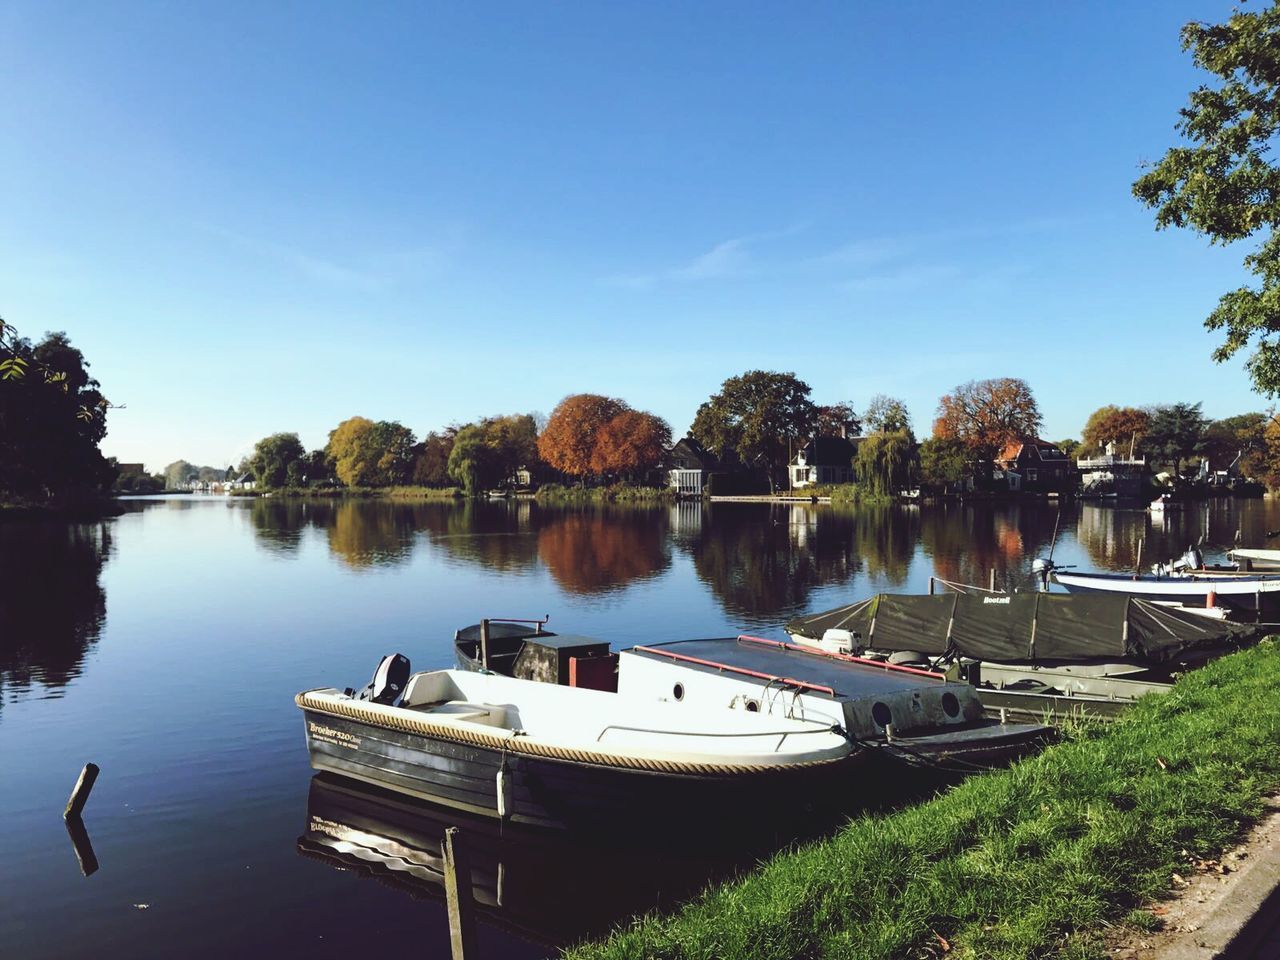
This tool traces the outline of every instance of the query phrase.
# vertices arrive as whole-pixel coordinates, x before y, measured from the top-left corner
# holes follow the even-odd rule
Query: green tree
[[[699,407],[690,431],[697,441],[723,458],[727,452],[735,452],[744,463],[756,465],[766,473],[771,491],[775,489],[777,475],[789,458],[789,441],[803,441],[812,436],[817,422],[817,410],[810,399],[811,388],[793,374],[755,370],[725,380],[720,390]]]
[[[448,474],[462,486],[467,495],[474,496],[489,488],[497,485],[499,478],[496,450],[489,441],[484,427],[480,424],[469,424],[459,430],[452,446],[448,461]]]
[[[854,464],[859,480],[872,492],[879,495],[888,495],[909,486],[918,461],[917,444],[909,429],[903,428],[895,430],[876,432],[860,441]]]
[[[1072,438],[1057,441],[1055,445],[1070,459],[1073,459],[1080,455],[1084,445],[1079,441]]]
[[[1192,456],[1197,450],[1204,430],[1205,422],[1201,412],[1201,404],[1179,403],[1158,407],[1151,411],[1151,418],[1146,437],[1145,448],[1155,456],[1173,466],[1175,473],[1181,470],[1182,461]]]
[[[1132,185],[1135,197],[1156,211],[1156,228],[1186,227],[1223,246],[1260,235],[1264,238],[1244,259],[1245,266],[1260,280],[1257,287],[1242,286],[1223,295],[1205,322],[1207,329],[1226,333],[1212,357],[1222,363],[1253,342],[1256,347],[1245,365],[1256,389],[1274,397],[1280,390],[1280,196],[1280,172],[1272,149],[1280,127],[1280,5],[1249,12],[1237,9],[1224,24],[1188,23],[1182,28],[1182,49],[1190,51],[1195,65],[1213,75],[1215,86],[1202,85],[1192,91],[1175,127],[1185,142],[1172,148]]]
[[[1234,416],[1211,422],[1205,427],[1200,445],[1200,451],[1209,461],[1212,469],[1225,469],[1240,456],[1239,470],[1251,473],[1258,468],[1254,458],[1265,446],[1265,430],[1268,418],[1264,413],[1254,412]]]
[[[106,432],[106,412],[111,407],[88,372],[89,365],[80,351],[72,346],[65,333],[48,333],[36,346],[18,336],[14,328],[0,321],[0,495],[39,499],[67,499],[99,494],[109,488],[117,473],[98,448]]]
[[[968,448],[964,442],[956,438],[948,437],[933,437],[924,441],[919,448],[919,457],[921,476],[925,482],[939,486],[962,482],[971,474],[968,462]]]
[[[165,488],[169,490],[181,490],[192,479],[196,478],[198,474],[198,468],[184,460],[178,460],[167,465],[163,471],[165,482]]]
[[[904,402],[882,393],[873,396],[862,418],[863,429],[871,433],[883,431],[912,430],[911,418]]]
[[[301,462],[306,458],[306,452],[296,433],[275,433],[258,441],[249,459],[249,465],[258,487],[271,489],[295,484],[300,485],[303,472]]]

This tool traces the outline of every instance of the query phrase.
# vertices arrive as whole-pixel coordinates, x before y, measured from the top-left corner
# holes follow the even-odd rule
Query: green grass
[[[676,499],[675,491],[670,488],[618,483],[600,487],[568,487],[558,484],[546,484],[537,490],[535,498],[540,505],[567,505],[613,503],[670,503]]]
[[[1168,891],[1173,870],[1186,868],[1187,854],[1212,857],[1239,836],[1280,782],[1280,650],[1271,642],[1223,659],[1180,680],[1169,694],[1147,698],[1113,724],[1077,727],[1068,740],[1004,771],[978,776],[927,802],[891,814],[856,818],[833,838],[778,855],[749,876],[715,889],[670,917],[648,917],[600,942],[569,951],[574,958],[819,957],[883,960],[941,955],[939,935],[948,941],[954,958],[1104,957],[1101,934],[1107,925],[1146,924],[1133,912]]]
[[[854,482],[846,484],[816,484],[791,491],[778,491],[782,495],[809,497],[829,497],[832,503],[859,504],[873,505],[893,503],[892,495],[874,493]]]

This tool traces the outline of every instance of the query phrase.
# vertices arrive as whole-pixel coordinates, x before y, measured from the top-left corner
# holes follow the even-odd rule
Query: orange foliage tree
[[[671,444],[671,429],[665,420],[650,413],[628,409],[619,413],[601,427],[597,434],[591,464],[593,473],[627,475],[660,464]]]
[[[565,397],[554,409],[537,441],[539,456],[554,468],[572,476],[585,477],[593,472],[592,462],[599,430],[608,422],[628,408],[621,400],[593,394],[578,394]]]
[[[1151,418],[1147,412],[1137,408],[1108,405],[1095,410],[1088,419],[1083,429],[1083,443],[1092,451],[1103,449],[1108,442],[1115,442],[1122,453],[1127,453],[1130,445],[1134,447],[1135,452],[1141,448],[1143,438],[1150,428]]]
[[[941,398],[934,426],[934,436],[943,439],[956,439],[962,441],[976,460],[990,461],[1006,443],[1037,436],[1042,424],[1042,417],[1030,388],[1024,380],[1016,378],[995,378],[962,384]]]

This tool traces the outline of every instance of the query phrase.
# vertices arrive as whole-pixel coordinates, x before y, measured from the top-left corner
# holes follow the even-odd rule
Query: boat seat
[[[504,707],[464,701],[449,701],[440,703],[425,705],[416,709],[421,712],[474,723],[500,727],[505,726],[506,712]]]

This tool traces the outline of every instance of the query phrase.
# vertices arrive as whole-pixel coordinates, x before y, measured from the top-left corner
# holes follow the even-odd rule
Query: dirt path
[[[1268,813],[1241,844],[1225,853],[1220,860],[1200,860],[1186,854],[1186,869],[1175,872],[1170,898],[1147,909],[1160,923],[1160,929],[1150,933],[1127,930],[1110,939],[1107,953],[1116,960],[1203,960],[1229,955],[1234,960],[1261,960],[1280,956],[1280,913],[1270,917],[1259,916],[1259,923],[1250,925],[1247,939],[1238,936],[1280,882],[1280,794],[1268,800]]]

